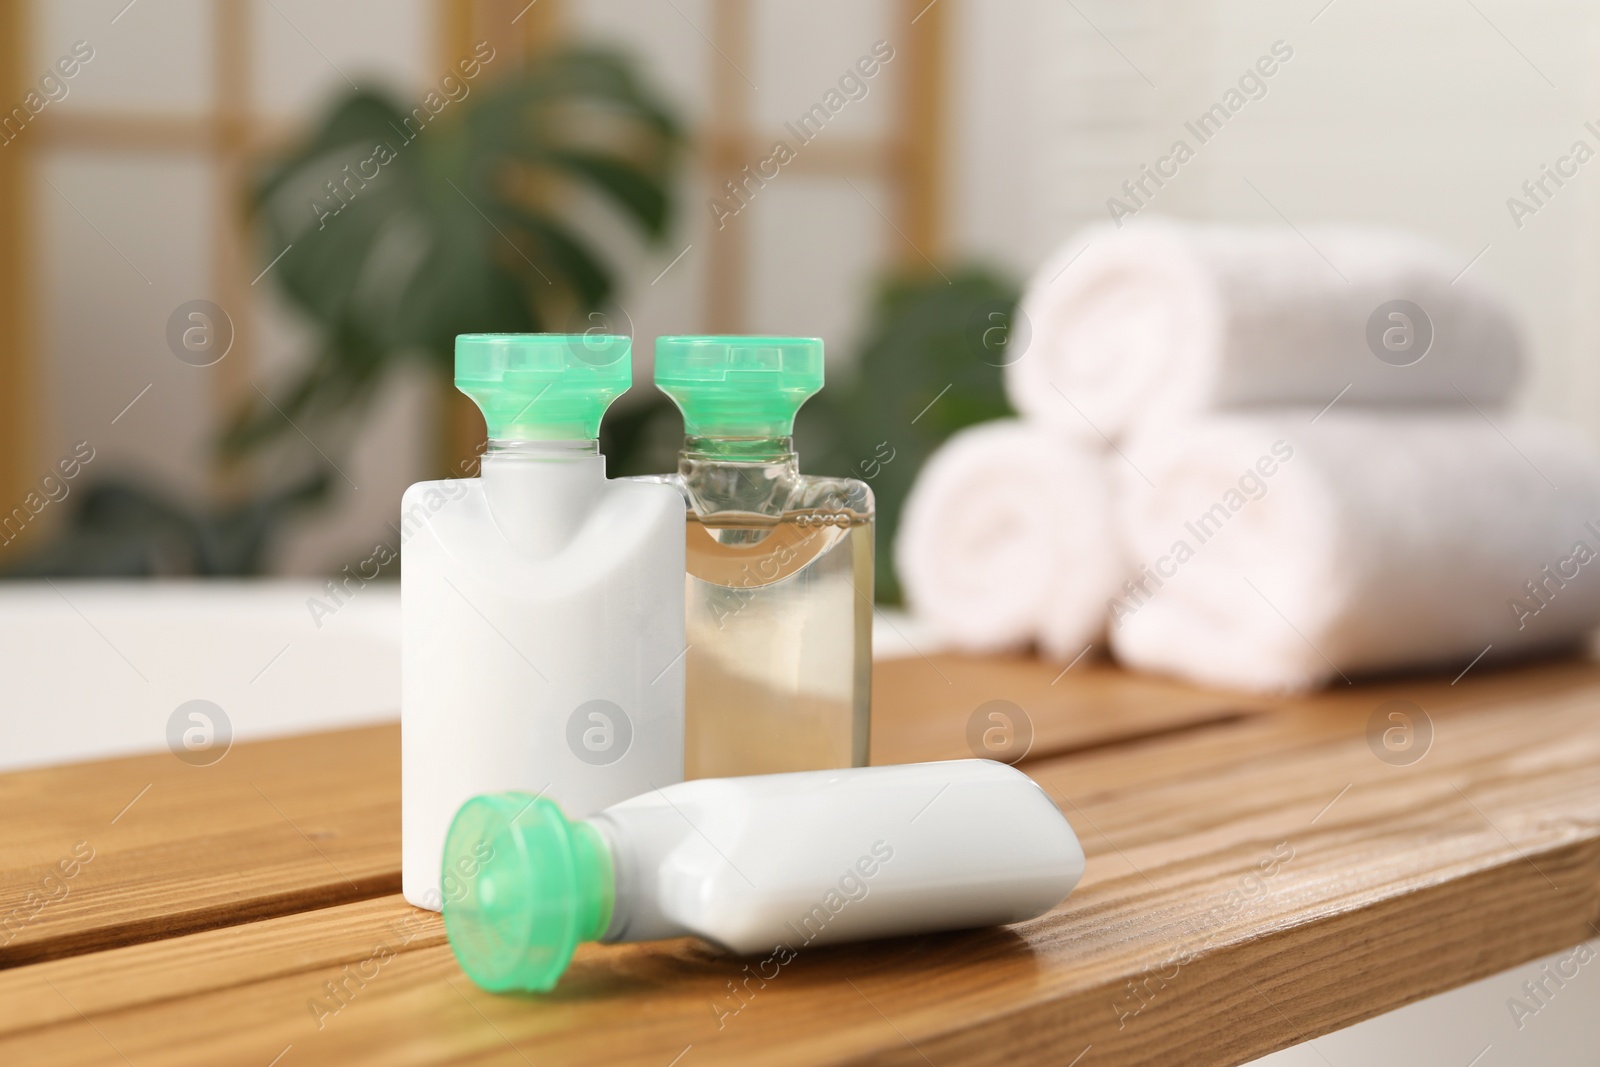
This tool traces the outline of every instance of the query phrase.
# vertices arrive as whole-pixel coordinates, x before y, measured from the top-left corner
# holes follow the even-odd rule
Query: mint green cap
[[[549,991],[567,968],[579,943],[601,938],[611,922],[615,882],[610,852],[596,829],[584,822],[569,822],[554,801],[530,794],[512,792],[473,797],[457,812],[446,838],[443,864],[444,886],[462,885],[465,892],[446,892],[442,910],[450,947],[463,970],[474,983],[491,992]]]
[[[655,340],[655,384],[674,401],[683,414],[686,435],[702,437],[778,437],[792,434],[795,415],[803,403],[822,388],[824,381],[823,341],[819,338],[744,336],[668,336]]]
[[[455,349],[455,385],[478,405],[485,418],[489,438],[503,440],[591,440],[597,438],[600,419],[609,405],[632,385],[630,337],[601,334],[458,334]]]

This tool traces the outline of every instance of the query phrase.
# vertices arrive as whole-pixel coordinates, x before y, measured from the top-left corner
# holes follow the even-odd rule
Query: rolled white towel
[[[1532,647],[1571,643],[1600,622],[1600,452],[1574,429],[1519,420],[1497,429],[1480,415],[1415,415],[1335,410],[1312,421],[1312,411],[1207,418],[1176,426],[1127,447],[1130,469],[1119,474],[1118,517],[1130,545],[1132,578],[1110,605],[1110,640],[1117,657],[1130,665],[1225,687],[1270,691],[1299,690],[1367,672],[1433,664],[1463,667],[1492,645],[1490,662]]]
[[[1247,228],[1150,219],[1090,228],[1076,237],[1034,275],[1021,304],[1032,334],[1026,348],[1005,370],[1006,391],[1017,411],[1093,440],[1118,440],[1141,425],[1157,427],[1176,415],[1262,406],[1306,405],[1319,409],[1341,394],[1343,408],[1364,404],[1498,405],[1508,397],[1519,376],[1521,343],[1511,315],[1502,302],[1463,271],[1467,260],[1420,238],[1401,232],[1344,226]],[[1426,322],[1400,308],[1373,314],[1396,299],[1410,301],[1425,311]],[[1367,335],[1374,320],[1384,361],[1376,356]]]
[[[1007,419],[967,428],[951,437],[924,465],[907,500],[894,546],[895,561],[910,607],[955,647],[974,652],[998,651],[1036,643],[1047,656],[1071,659],[1101,637],[1107,600],[1124,574],[1113,530],[1109,483],[1102,456],[1047,428]]]

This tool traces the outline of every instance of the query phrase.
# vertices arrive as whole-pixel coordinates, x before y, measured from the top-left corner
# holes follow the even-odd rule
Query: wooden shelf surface
[[[968,757],[973,712],[985,705],[1026,720],[1032,743],[1019,766],[1048,789],[1080,836],[1089,859],[1083,884],[1049,916],[1013,927],[803,951],[769,981],[697,941],[583,948],[554,995],[498,998],[474,988],[454,964],[437,917],[399,899],[398,728],[391,725],[240,744],[216,765],[192,768],[167,753],[0,775],[0,1062],[70,1064],[633,1064],[684,1067],[705,1063],[1074,1064],[1236,1064],[1600,935],[1600,666],[1564,660],[1449,678],[1408,678],[1277,700],[1199,690],[1086,661],[1069,671],[1030,660],[939,657],[880,662],[875,679],[874,762]],[[1426,756],[1403,766],[1379,758],[1367,736],[1374,712],[1393,699],[1420,706],[1433,730]]]

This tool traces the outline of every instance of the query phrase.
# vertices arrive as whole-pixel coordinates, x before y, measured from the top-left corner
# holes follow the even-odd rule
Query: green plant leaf
[[[275,384],[271,403],[252,396],[230,419],[219,445],[226,456],[244,457],[296,428],[316,438],[319,422],[351,426],[390,370],[408,360],[420,360],[448,380],[457,333],[580,328],[586,314],[601,307],[614,289],[616,269],[595,251],[561,201],[561,191],[573,182],[594,191],[647,240],[664,235],[683,146],[680,125],[635,73],[634,63],[615,53],[575,48],[542,57],[507,75],[492,68],[458,100],[412,111],[379,93],[355,91],[336,103],[306,138],[264,172],[253,199],[264,265],[280,255],[267,277],[320,334],[320,343],[301,368]]]
[[[658,237],[665,232],[668,219],[669,203],[664,188],[648,174],[631,165],[598,155],[576,152],[554,152],[547,157],[549,164],[583,178],[610,196],[615,203],[634,217],[651,237]]]

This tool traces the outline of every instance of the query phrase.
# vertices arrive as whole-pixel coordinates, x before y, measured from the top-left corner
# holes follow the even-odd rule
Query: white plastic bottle
[[[417,483],[402,502],[402,859],[404,896],[415,905],[439,910],[442,848],[452,816],[473,795],[510,790],[541,794],[580,816],[682,779],[684,734],[684,510],[681,495],[667,485],[607,480],[596,437],[603,410],[632,383],[629,338],[588,335],[462,335],[456,343],[456,385],[483,409],[490,438],[478,478]]]
[[[581,940],[634,941],[694,935],[741,954],[767,952],[778,967],[810,945],[1017,922],[1043,914],[1064,898],[1084,873],[1084,856],[1070,825],[1039,785],[1009,766],[986,760],[957,761],[689,781],[635,797],[582,822],[569,822],[549,798],[513,793],[473,798],[457,815],[446,848],[445,927],[459,963],[477,984],[493,991],[552,989]]]

